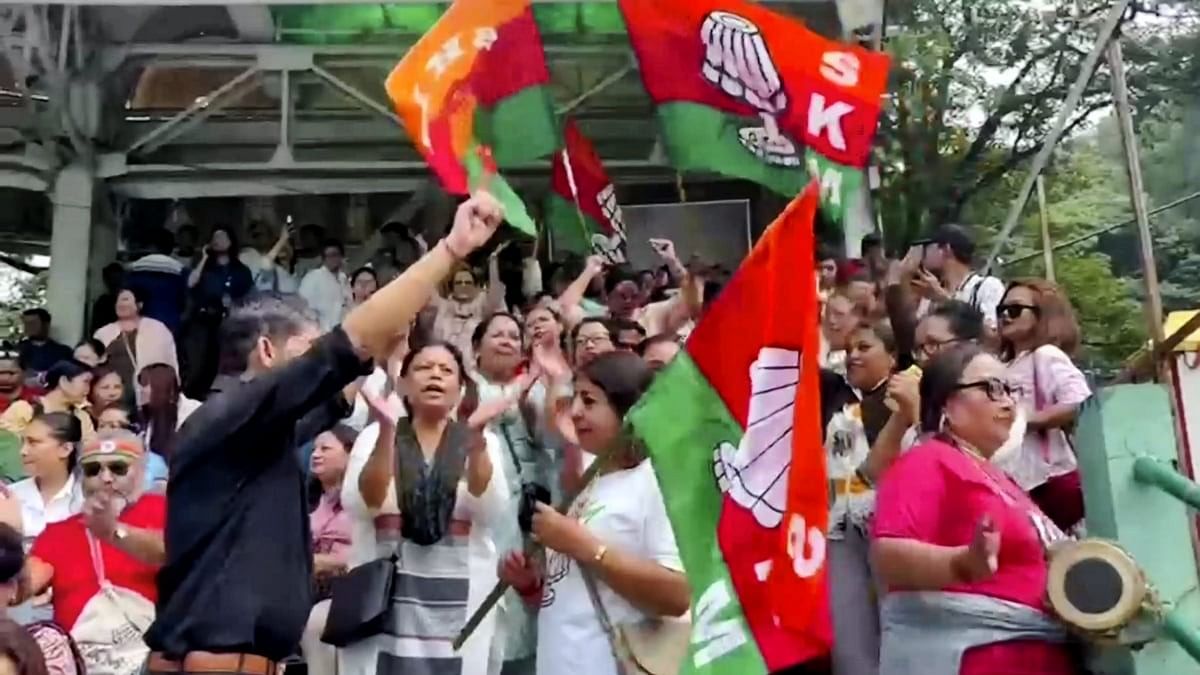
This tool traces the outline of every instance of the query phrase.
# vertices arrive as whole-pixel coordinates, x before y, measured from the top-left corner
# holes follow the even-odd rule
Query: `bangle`
[[[448,241],[448,238],[442,238],[440,242],[446,250],[455,261],[460,261],[464,260],[467,256],[458,254],[451,246]]]

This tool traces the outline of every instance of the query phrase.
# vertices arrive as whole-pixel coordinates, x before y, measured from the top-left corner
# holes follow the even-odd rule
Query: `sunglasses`
[[[1027,310],[1032,312],[1036,315],[1040,311],[1038,307],[1030,305],[1018,304],[1005,304],[997,307],[997,314],[1002,317],[1009,320],[1015,320],[1019,318],[1023,312]]]
[[[111,462],[90,461],[81,463],[81,470],[85,477],[93,478],[99,476],[103,469],[107,469],[114,476],[119,478],[127,475],[130,469],[130,463],[121,461]]]
[[[1013,398],[1014,388],[1006,381],[996,378],[989,378],[989,379],[965,383],[961,383],[955,386],[954,391],[962,391],[972,389],[979,389],[984,390],[990,400],[997,402]]]

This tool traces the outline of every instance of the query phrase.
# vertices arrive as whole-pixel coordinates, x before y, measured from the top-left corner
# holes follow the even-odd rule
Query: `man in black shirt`
[[[36,380],[40,386],[45,384],[41,381],[48,370],[60,361],[73,358],[73,350],[69,347],[53,340],[49,336],[51,324],[51,315],[47,310],[40,308],[26,310],[21,315],[25,338],[19,342],[18,346],[20,367],[24,370],[26,379],[31,381]]]
[[[370,356],[384,358],[455,264],[488,241],[503,218],[502,208],[491,196],[480,192],[458,208],[450,234],[413,266],[350,313],[339,327],[318,339],[314,318],[278,297],[254,301],[230,314],[226,334],[253,335],[247,370],[239,383],[210,397],[181,428],[171,460],[166,531],[167,561],[159,575],[157,617],[144,638],[151,651],[149,673],[212,672],[274,675],[278,661],[295,652],[311,607],[312,556],[303,471],[293,452],[298,440],[332,424],[341,410],[340,392],[367,371]]]

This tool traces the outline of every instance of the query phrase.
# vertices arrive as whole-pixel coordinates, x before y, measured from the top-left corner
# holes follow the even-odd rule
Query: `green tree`
[[[0,294],[0,341],[15,341],[20,339],[22,332],[20,317],[21,312],[32,307],[44,306],[46,289],[46,273],[32,274],[6,265],[0,262],[0,286],[3,290]]]
[[[1113,275],[1110,257],[1098,249],[1092,240],[1055,253],[1056,280],[1066,292],[1076,310],[1084,340],[1080,363],[1095,374],[1111,374],[1145,342],[1146,324],[1135,295],[1136,282]],[[1046,177],[1047,205],[1052,240],[1062,241],[1091,232],[1099,227],[1128,220],[1131,210],[1123,168],[1107,158],[1094,135],[1073,142],[1061,150]],[[1031,204],[1010,242],[1008,259],[1023,261],[1001,267],[999,272],[1006,279],[1045,276],[1039,216],[1036,206]],[[972,222],[993,223],[980,231],[985,238],[994,236],[1023,176],[1013,175],[981,193],[963,212]]]
[[[1111,5],[1102,0],[1061,3],[1057,12],[1040,12],[1024,1],[914,0],[896,4],[890,21],[903,28],[899,36],[889,38],[888,47],[894,58],[892,93],[880,130],[882,182],[879,203],[893,247],[939,224],[960,219],[969,205],[984,193],[999,187],[1040,148],[1095,38],[1097,21]],[[1183,66],[1164,62],[1153,52],[1165,39],[1159,30],[1126,30],[1128,79],[1138,107],[1151,111],[1163,101],[1163,85]],[[1108,69],[1100,67],[1088,86],[1078,110],[1067,123],[1067,137],[1085,128],[1097,112],[1111,105]]]

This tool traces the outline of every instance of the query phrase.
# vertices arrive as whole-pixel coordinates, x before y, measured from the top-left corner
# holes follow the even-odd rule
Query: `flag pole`
[[[569,152],[565,144],[561,151],[563,162],[572,196],[572,200],[575,208],[579,224],[586,250],[590,253],[591,247],[591,239],[581,207],[579,193],[573,170],[572,164]]]

